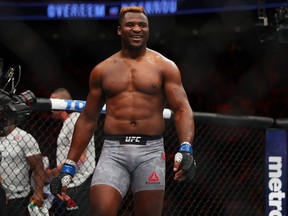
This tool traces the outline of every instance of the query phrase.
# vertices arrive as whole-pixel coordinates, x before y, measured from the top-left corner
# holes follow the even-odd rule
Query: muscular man
[[[58,197],[63,199],[65,195],[65,187],[75,173],[75,163],[80,157],[96,128],[98,116],[102,108],[106,102],[106,115],[104,129],[106,136],[103,144],[103,148],[92,179],[90,194],[90,199],[93,215],[102,216],[116,215],[121,202],[130,185],[134,196],[135,216],[161,216],[164,198],[165,182],[165,160],[162,134],[165,128],[163,116],[163,111],[166,105],[173,111],[175,124],[180,144],[179,150],[175,157],[174,170],[175,174],[174,179],[179,181],[192,178],[195,168],[191,145],[194,137],[194,126],[193,113],[182,85],[180,71],[174,63],[159,53],[146,47],[149,35],[148,19],[143,8],[135,6],[121,9],[119,16],[119,24],[117,32],[121,39],[122,49],[94,67],[91,73],[89,83],[90,88],[85,107],[76,123],[71,147],[66,161],[59,176],[51,184],[52,193],[58,193]],[[62,194],[58,186],[62,183]]]

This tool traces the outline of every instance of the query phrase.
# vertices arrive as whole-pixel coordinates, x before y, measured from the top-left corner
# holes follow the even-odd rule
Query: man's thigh
[[[135,215],[138,216],[161,216],[164,200],[164,190],[147,190],[143,191],[135,192],[134,197]]]
[[[109,185],[101,184],[96,184],[98,185],[93,185],[90,190],[90,202],[92,215],[103,215],[112,216],[117,215],[118,210],[122,200],[122,197],[119,191],[115,188]]]

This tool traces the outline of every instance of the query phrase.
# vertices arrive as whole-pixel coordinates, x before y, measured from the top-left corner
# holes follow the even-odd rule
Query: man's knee
[[[161,216],[163,206],[164,198],[164,190],[151,190],[147,191],[140,191],[135,193],[134,195],[135,215],[140,216]]]

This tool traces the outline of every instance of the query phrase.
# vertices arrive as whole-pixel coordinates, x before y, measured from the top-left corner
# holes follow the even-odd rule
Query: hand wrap
[[[70,183],[72,179],[72,178],[75,174],[76,170],[76,164],[74,161],[67,159],[65,163],[63,165],[59,175],[58,175],[51,180],[50,185],[50,189],[51,193],[55,196],[58,194],[61,194],[62,188],[63,187],[67,187]]]
[[[174,160],[175,161],[179,162],[181,165],[181,169],[186,172],[184,174],[186,178],[186,179],[191,180],[194,178],[196,171],[196,161],[194,160],[193,153],[193,149],[190,143],[186,142],[183,142],[180,146],[179,150],[178,151],[175,155]]]

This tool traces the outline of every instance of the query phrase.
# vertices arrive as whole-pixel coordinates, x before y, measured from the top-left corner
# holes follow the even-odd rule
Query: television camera
[[[2,73],[2,68],[0,74],[0,134],[6,131],[11,127],[15,126],[18,122],[22,121],[25,117],[29,115],[32,109],[37,103],[36,97],[35,97],[34,93],[29,90],[23,92],[17,95],[16,93],[16,88],[20,80],[21,74],[21,67],[18,65],[14,67],[10,67],[6,73]],[[18,72],[18,79],[15,85],[15,73]],[[13,124],[9,125],[8,121],[8,120],[13,119]],[[9,84],[12,86],[9,88]],[[5,89],[10,89],[8,90]]]

